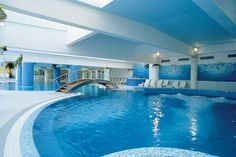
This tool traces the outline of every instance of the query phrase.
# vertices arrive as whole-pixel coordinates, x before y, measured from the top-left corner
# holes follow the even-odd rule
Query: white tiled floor
[[[2,91],[4,90],[0,91],[0,128],[10,119],[15,115],[20,112],[29,107],[54,98],[64,95],[63,93],[50,92],[40,91]]]

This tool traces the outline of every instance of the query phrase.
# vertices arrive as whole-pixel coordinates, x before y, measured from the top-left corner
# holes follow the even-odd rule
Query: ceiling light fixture
[[[159,57],[160,56],[160,52],[156,52],[156,56]]]
[[[193,51],[196,52],[198,51],[198,48],[194,48]]]

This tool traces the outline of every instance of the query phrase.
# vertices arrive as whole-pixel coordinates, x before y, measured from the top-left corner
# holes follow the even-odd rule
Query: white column
[[[110,80],[110,68],[105,68],[104,71],[104,80]]]
[[[197,57],[192,57],[191,60],[191,89],[197,89]]]
[[[151,64],[149,64],[149,79],[159,80],[159,65]]]
[[[99,79],[98,76],[98,70],[95,70],[95,79]]]
[[[49,82],[50,80],[50,73],[49,69],[44,69],[44,82]]]
[[[129,77],[129,78],[133,78],[133,69],[128,69]]]

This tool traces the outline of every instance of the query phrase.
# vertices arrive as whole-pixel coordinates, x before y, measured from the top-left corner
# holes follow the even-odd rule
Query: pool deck
[[[8,135],[9,131],[17,119],[24,113],[31,108],[43,102],[60,97],[62,97],[66,94],[61,93],[42,91],[8,91],[0,90],[0,157],[3,157],[4,147],[7,135]]]

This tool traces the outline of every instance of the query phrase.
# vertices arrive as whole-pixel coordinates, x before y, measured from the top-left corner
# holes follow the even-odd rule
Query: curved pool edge
[[[8,134],[7,135],[6,140],[4,145],[3,156],[4,157],[22,157],[21,152],[20,140],[21,132],[23,128],[24,124],[31,115],[38,110],[42,109],[56,102],[69,98],[75,97],[83,94],[79,93],[75,93],[77,94],[72,94],[68,95],[68,94],[55,98],[46,101],[38,104],[36,104],[21,115],[15,122],[12,126]],[[36,153],[35,156],[37,156]],[[14,147],[14,151],[13,149]]]
[[[145,147],[141,148],[138,148],[125,150],[105,155],[102,157],[171,157],[169,156],[174,157],[219,157],[214,155],[213,155],[197,151],[195,151],[184,149],[177,148],[163,147]]]

